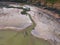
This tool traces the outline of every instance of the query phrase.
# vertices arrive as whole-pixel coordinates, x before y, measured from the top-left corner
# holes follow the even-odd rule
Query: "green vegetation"
[[[45,0],[53,5],[51,6],[53,7],[57,0]]]
[[[27,14],[25,10],[24,10],[20,13],[23,14]]]
[[[21,14],[26,14],[27,16],[27,11],[30,11],[30,8],[25,7],[25,9],[23,6],[23,12],[22,10]]]

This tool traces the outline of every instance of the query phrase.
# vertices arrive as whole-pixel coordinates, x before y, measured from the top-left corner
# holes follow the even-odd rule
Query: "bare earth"
[[[33,24],[32,23],[28,15],[26,16],[27,15],[22,15],[21,12],[22,10],[21,9],[11,8],[6,8],[4,7],[0,9],[0,29],[4,29],[8,28],[15,29],[19,29],[16,31],[24,29],[29,26]],[[15,4],[15,6],[16,6],[16,5]]]
[[[35,29],[33,31],[32,29],[32,33],[31,31],[32,35],[36,36],[36,37],[45,39],[46,40],[52,40],[54,43],[55,39],[58,45],[60,44],[57,42],[60,42],[60,38],[59,37],[58,38],[56,34],[58,33],[59,36],[59,33],[58,32],[60,32],[60,25],[59,21],[56,20],[54,16],[50,15],[53,13],[49,14],[44,12],[43,10],[33,6],[29,8],[31,8],[31,11],[27,13],[30,13],[33,20],[35,21],[36,25]]]

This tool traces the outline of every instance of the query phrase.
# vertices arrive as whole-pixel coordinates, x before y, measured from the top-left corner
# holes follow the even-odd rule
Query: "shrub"
[[[28,13],[24,10],[20,13],[22,14],[26,14]]]

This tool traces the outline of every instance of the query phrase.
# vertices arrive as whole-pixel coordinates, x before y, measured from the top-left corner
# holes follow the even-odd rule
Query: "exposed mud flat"
[[[45,39],[46,40],[52,40],[53,42],[51,43],[55,44],[53,43],[55,40],[56,44],[60,45],[59,44],[60,40],[59,36],[60,38],[60,36],[57,35],[60,35],[60,25],[59,21],[56,20],[55,17],[54,17],[49,14],[45,13],[40,9],[36,7],[30,7],[34,9],[28,13],[30,13],[33,20],[35,21],[36,25],[35,29],[34,29],[31,31],[32,35],[36,37]]]
[[[21,30],[31,25],[32,25],[32,23],[28,15],[26,16],[27,15],[22,15],[21,12],[23,10],[19,9],[13,8],[8,8],[2,7],[4,8],[0,9],[0,29],[12,28],[13,29],[20,29],[18,30],[22,29]]]

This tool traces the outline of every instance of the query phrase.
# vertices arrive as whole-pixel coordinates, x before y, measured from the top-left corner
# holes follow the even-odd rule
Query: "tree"
[[[49,0],[45,0],[44,2],[44,6],[46,6],[48,1]]]
[[[51,5],[52,7],[52,9],[57,0],[49,0],[49,3],[53,4]]]

